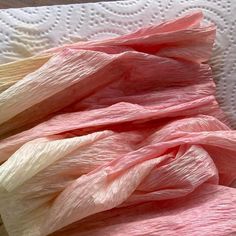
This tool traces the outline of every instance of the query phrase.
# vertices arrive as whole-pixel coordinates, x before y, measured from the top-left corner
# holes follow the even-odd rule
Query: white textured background
[[[205,13],[205,22],[214,22],[217,26],[217,39],[211,63],[217,87],[217,97],[222,107],[227,113],[234,128],[236,128],[236,0],[128,0],[124,1],[68,5],[31,8],[0,10],[0,63],[4,63],[19,58],[29,56],[44,49],[71,42],[77,41],[79,37],[90,39],[95,39],[116,36],[132,31],[142,26],[157,23],[180,15],[192,10],[200,9]]]

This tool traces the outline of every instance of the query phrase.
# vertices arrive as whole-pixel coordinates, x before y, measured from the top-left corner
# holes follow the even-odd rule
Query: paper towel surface
[[[143,26],[161,22],[162,21],[179,16],[189,11],[201,9],[204,13],[206,22],[214,22],[217,26],[217,36],[216,43],[211,63],[215,81],[217,85],[217,97],[220,104],[223,109],[227,114],[233,127],[236,128],[236,0],[132,0],[127,0],[125,1],[107,2],[53,6],[29,8],[0,10],[0,63],[4,63],[32,55],[40,51],[63,44],[78,41],[79,38],[96,39],[111,37],[124,34],[137,29]]]

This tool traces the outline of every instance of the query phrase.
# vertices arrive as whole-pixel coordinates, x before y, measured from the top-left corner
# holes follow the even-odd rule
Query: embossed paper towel
[[[201,9],[206,17],[204,21],[213,22],[217,25],[217,38],[214,53],[211,62],[215,79],[217,86],[217,97],[223,109],[227,113],[233,127],[236,128],[236,55],[236,0],[227,0],[223,1],[219,0],[127,0],[114,2],[82,4],[31,8],[0,10],[0,63],[3,63],[34,54],[44,49],[76,41],[80,38],[94,39],[110,37],[123,34],[134,30],[142,26],[160,22],[180,15],[192,10]]]

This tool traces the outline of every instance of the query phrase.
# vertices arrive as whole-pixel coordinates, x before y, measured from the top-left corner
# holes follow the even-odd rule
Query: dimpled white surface
[[[20,58],[32,55],[47,48],[53,47],[67,43],[78,41],[78,38],[97,39],[111,37],[124,34],[143,26],[160,22],[183,14],[189,11],[201,9],[204,13],[206,22],[214,22],[217,26],[217,38],[211,63],[217,88],[217,97],[223,110],[227,113],[233,127],[236,128],[236,0],[132,0],[125,0],[127,1],[107,2],[56,6],[31,8],[0,10],[0,63],[8,62]]]

